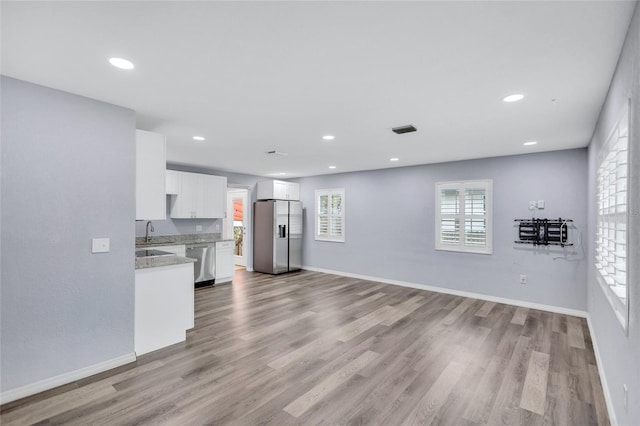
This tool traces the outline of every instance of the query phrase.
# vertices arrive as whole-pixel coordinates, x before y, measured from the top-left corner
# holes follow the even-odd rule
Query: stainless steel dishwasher
[[[194,244],[187,244],[185,256],[197,260],[194,264],[194,275],[195,287],[199,287],[213,284],[215,280],[215,243],[198,243]]]

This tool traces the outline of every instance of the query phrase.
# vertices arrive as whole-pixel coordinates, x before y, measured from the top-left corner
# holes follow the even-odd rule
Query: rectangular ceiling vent
[[[286,156],[289,154],[275,150],[273,150],[265,152],[270,155]]]
[[[398,127],[392,128],[392,131],[397,134],[402,134],[406,133],[415,132],[418,130],[412,125],[405,125]]]

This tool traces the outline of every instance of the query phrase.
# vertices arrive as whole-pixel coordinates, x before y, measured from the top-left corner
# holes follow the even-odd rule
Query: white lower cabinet
[[[135,270],[135,324],[134,347],[137,356],[186,340],[186,330],[192,328],[194,323],[194,288],[193,267],[191,263],[178,265],[140,269]]]
[[[235,242],[233,241],[223,241],[215,243],[215,283],[218,284],[232,281],[235,269],[234,262],[234,250]]]

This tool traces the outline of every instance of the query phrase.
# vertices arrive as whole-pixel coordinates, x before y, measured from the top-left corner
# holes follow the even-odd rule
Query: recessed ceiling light
[[[330,169],[336,169],[336,166],[332,165],[327,167]]]
[[[536,145],[537,143],[537,141],[527,141],[529,142],[525,142],[523,145],[527,146]]]
[[[324,140],[334,140],[335,138],[335,136],[331,135],[325,135],[321,138]]]
[[[279,175],[286,175],[286,173],[284,172],[280,172]]]
[[[134,68],[134,64],[131,62],[125,59],[121,58],[115,58],[115,57],[109,59],[110,64],[118,68],[126,70],[130,70]]]
[[[394,162],[399,161],[399,158],[393,157],[392,159],[391,157],[389,161]]]
[[[515,102],[522,100],[524,97],[524,95],[522,94],[513,94],[503,98],[503,101],[508,103]]]
[[[200,136],[193,136],[193,139],[197,141],[204,141],[205,139],[204,137]]]

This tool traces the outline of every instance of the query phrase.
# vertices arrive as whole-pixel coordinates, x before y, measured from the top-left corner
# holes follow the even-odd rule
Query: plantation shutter
[[[595,266],[599,274],[599,280],[617,316],[623,325],[626,326],[628,313],[627,296],[627,280],[628,248],[627,244],[628,208],[627,202],[628,180],[628,149],[629,127],[629,110],[626,106],[616,127],[607,141],[603,146],[599,154],[599,165],[597,171],[597,221]]]
[[[445,182],[436,184],[436,249],[442,250],[461,251],[480,253],[491,253],[490,223],[491,195],[492,181],[464,181],[462,182]]]
[[[344,242],[345,234],[345,213],[344,215],[345,193],[343,188],[338,189],[334,189],[316,190],[316,233],[315,240],[327,241]]]

